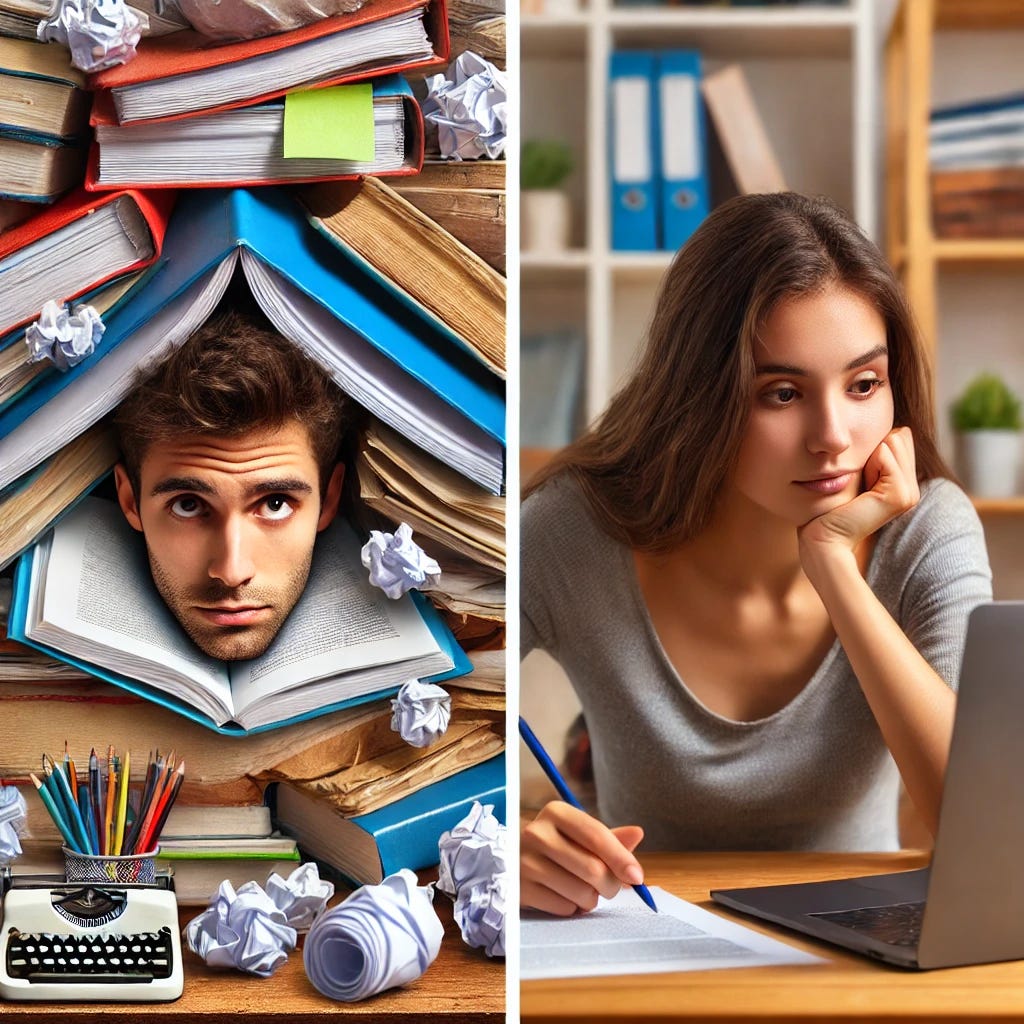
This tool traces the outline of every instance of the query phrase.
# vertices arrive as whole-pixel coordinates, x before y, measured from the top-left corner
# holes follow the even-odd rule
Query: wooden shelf
[[[1008,498],[972,498],[974,506],[980,516],[1009,516],[1024,515],[1024,495],[1018,495]]]
[[[939,239],[934,242],[934,254],[936,259],[944,264],[961,263],[1012,262],[1024,261],[1024,238],[1009,238],[1005,239]]]
[[[996,31],[1010,29],[1024,29],[1024,7],[1019,0],[936,0],[936,28],[943,30],[973,30]]]

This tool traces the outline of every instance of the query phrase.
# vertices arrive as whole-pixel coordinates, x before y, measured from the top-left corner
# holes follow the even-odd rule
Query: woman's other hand
[[[643,871],[632,852],[643,838],[643,830],[636,825],[610,829],[586,813],[562,801],[553,801],[545,806],[534,820],[522,831],[520,845],[520,888],[522,905],[561,916],[594,909],[600,896],[612,899],[624,885],[634,885],[643,883]]]
[[[863,471],[864,489],[853,500],[811,520],[798,529],[801,560],[805,570],[812,580],[822,557],[836,550],[853,553],[862,542],[891,520],[916,505],[920,497],[912,435],[909,427],[896,427],[888,434],[869,457]]]

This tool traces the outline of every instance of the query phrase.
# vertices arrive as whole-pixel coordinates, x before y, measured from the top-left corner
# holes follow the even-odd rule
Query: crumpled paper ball
[[[287,924],[300,933],[308,930],[314,921],[326,908],[327,901],[334,895],[335,887],[331,881],[321,880],[316,862],[308,862],[295,869],[286,880],[276,873],[269,874],[266,885],[267,894],[276,907],[285,915]]]
[[[483,157],[497,158],[504,150],[507,131],[507,75],[473,51],[464,51],[445,73],[427,77],[428,94],[421,106],[425,120],[437,125],[439,146],[442,156],[459,160]]]
[[[487,882],[461,887],[454,906],[454,915],[464,941],[471,947],[484,949],[485,954],[490,957],[505,957],[505,928],[508,876],[507,872],[501,872]]]
[[[448,727],[451,715],[451,697],[441,686],[412,679],[401,686],[396,697],[391,700],[392,716],[390,725],[392,730],[400,733],[403,740],[413,746],[420,748],[428,746],[445,733]]]
[[[307,976],[318,991],[331,998],[348,1002],[362,999],[418,978],[437,957],[443,934],[443,927],[432,905],[433,888],[419,886],[415,875],[409,869],[401,869],[378,885],[361,887],[342,903],[319,916],[305,939],[303,955]]]
[[[106,330],[100,316],[92,306],[78,305],[73,314],[65,307],[50,299],[44,304],[39,319],[26,328],[25,341],[29,352],[28,363],[49,360],[63,372],[76,365],[93,353]]]
[[[6,866],[23,853],[19,837],[24,833],[27,822],[27,808],[24,796],[18,787],[0,784],[0,866]]]
[[[397,599],[410,589],[427,589],[439,583],[441,570],[437,562],[428,556],[412,539],[412,528],[403,522],[393,534],[375,530],[371,531],[370,538],[361,550],[362,565],[369,570],[369,582],[380,588],[391,599]]]
[[[443,892],[457,897],[464,889],[489,884],[494,877],[507,871],[507,828],[493,814],[493,805],[481,805],[479,801],[474,801],[472,808],[465,818],[452,829],[443,833],[439,840],[440,865],[437,886]]]
[[[186,940],[189,948],[211,966],[236,968],[261,977],[269,977],[286,961],[288,952],[295,948],[297,939],[296,929],[287,924],[285,913],[276,906],[270,896],[255,882],[246,882],[236,892],[230,882],[224,880],[208,909],[188,923],[186,930]]]
[[[120,64],[126,63],[134,57],[144,27],[140,14],[125,4],[123,0],[57,0],[56,8],[50,16],[40,22],[37,28],[38,39],[43,42],[57,42],[67,46],[71,53],[71,63],[84,72],[91,73]]]

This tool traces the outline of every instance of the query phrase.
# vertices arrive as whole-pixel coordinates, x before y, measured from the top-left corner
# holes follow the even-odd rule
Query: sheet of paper
[[[659,912],[654,914],[631,889],[624,889],[612,900],[601,899],[598,907],[592,912],[565,919],[524,910],[521,920],[520,976],[522,980],[641,973],[655,973],[726,968],[823,963],[823,959],[801,951],[686,902],[657,887],[650,888]]]

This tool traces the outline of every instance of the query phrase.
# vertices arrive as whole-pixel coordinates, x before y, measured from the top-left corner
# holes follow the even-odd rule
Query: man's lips
[[[838,493],[845,489],[855,477],[854,471],[845,471],[819,476],[806,480],[793,481],[803,488],[818,494],[828,495]]]
[[[256,624],[264,617],[270,615],[272,610],[270,606],[262,605],[222,605],[209,607],[196,606],[196,611],[205,619],[212,624],[222,626],[244,626]]]

